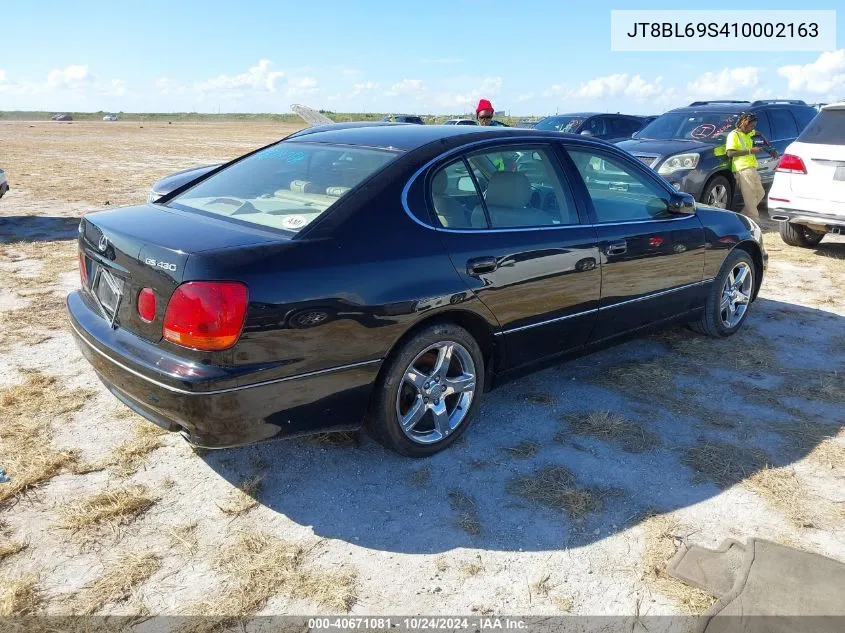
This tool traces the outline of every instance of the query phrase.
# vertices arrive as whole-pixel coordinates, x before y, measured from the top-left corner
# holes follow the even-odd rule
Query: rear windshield
[[[287,142],[283,142],[260,151],[228,167],[174,198],[167,204],[177,208],[230,217],[237,220],[293,232],[298,232],[327,210],[359,183],[380,170],[398,156],[397,152],[357,147]]]
[[[799,136],[797,141],[805,143],[833,145],[845,145],[845,110],[837,110],[827,109],[821,111],[809,124]]]
[[[676,139],[687,139],[711,142],[721,142],[726,140],[727,134],[735,128],[738,114],[732,113],[704,112],[700,113],[668,113],[660,116],[636,133],[638,139],[657,139],[661,140]]]

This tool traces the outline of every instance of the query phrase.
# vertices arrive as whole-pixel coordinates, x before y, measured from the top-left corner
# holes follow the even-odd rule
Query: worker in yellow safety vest
[[[744,205],[742,211],[744,215],[759,220],[758,204],[765,198],[765,192],[758,171],[758,163],[757,156],[764,148],[754,146],[754,136],[759,135],[768,146],[768,140],[756,130],[757,116],[751,112],[743,112],[739,117],[736,128],[728,134],[726,141],[726,154],[731,160],[731,168],[742,194]],[[768,151],[773,158],[777,157],[777,153],[770,145]]]

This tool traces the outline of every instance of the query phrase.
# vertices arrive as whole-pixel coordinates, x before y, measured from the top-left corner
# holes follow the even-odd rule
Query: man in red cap
[[[480,99],[476,110],[476,114],[479,125],[486,126],[491,125],[493,119],[494,111],[493,107],[490,101],[486,99]]]

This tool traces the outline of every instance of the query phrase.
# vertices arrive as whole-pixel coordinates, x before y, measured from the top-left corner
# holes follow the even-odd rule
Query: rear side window
[[[804,130],[809,123],[814,119],[818,112],[814,108],[808,107],[799,107],[797,108],[793,108],[791,111],[798,124],[799,132]]]
[[[358,184],[382,169],[400,154],[395,152],[348,146],[283,142],[260,151],[230,166],[171,200],[168,204],[180,209],[230,217],[236,220],[293,232],[298,232],[327,210]]]
[[[480,229],[525,228],[577,224],[579,220],[570,191],[565,181],[561,178],[549,152],[542,148],[512,146],[472,154],[439,170],[431,180],[431,200],[439,223],[446,228],[459,229]]]
[[[769,140],[779,139],[792,139],[798,136],[798,130],[796,122],[789,110],[782,108],[768,110],[768,114],[771,122],[773,138]]]
[[[827,109],[821,111],[804,130],[797,140],[804,143],[834,145],[845,145],[845,110],[837,110]]]

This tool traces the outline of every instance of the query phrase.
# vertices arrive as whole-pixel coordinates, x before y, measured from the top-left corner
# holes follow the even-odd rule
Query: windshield
[[[725,140],[728,133],[734,129],[739,114],[733,113],[704,112],[706,113],[668,113],[659,117],[637,132],[637,138],[660,139],[689,139],[710,142],[720,142]]]
[[[397,152],[347,146],[283,142],[260,151],[224,169],[174,198],[167,205],[182,209],[230,217],[240,221],[296,232],[301,230],[329,208],[358,184],[381,169],[398,156]]]
[[[568,116],[554,116],[548,117],[537,123],[534,129],[540,130],[555,131],[570,133],[575,133],[586,117]]]

